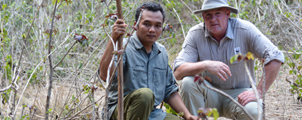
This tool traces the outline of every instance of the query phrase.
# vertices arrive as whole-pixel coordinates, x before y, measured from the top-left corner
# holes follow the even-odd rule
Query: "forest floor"
[[[287,79],[293,81],[293,76],[288,75],[288,71],[285,65],[283,65],[278,76],[276,80],[272,85],[269,90],[266,94],[265,103],[266,106],[265,111],[265,115],[267,120],[302,120],[302,102],[297,100],[297,95],[292,95],[290,88],[291,88],[290,83],[285,80]],[[47,89],[44,87],[39,88],[31,86],[29,92],[25,92],[25,98],[32,98],[30,99],[26,99],[20,103],[29,104],[35,103],[38,109],[34,119],[43,119],[44,105],[46,101],[45,101]],[[70,93],[68,92],[71,86],[76,87],[69,83],[67,81],[66,83],[57,83],[53,86],[61,86],[59,87],[54,87],[52,101],[58,101],[55,106],[65,106],[66,103],[61,100],[65,100],[70,99]],[[105,96],[105,90],[99,88],[95,93],[95,99],[100,106],[98,110],[99,116],[101,116],[102,106],[104,106],[105,101],[103,97]],[[257,70],[256,73],[256,79],[259,80],[261,71]],[[61,107],[57,107],[55,111],[60,111],[60,109],[65,109]],[[221,117],[217,120],[228,120],[227,118]],[[77,86],[79,89],[83,83],[79,83],[80,86]],[[77,92],[75,91],[71,91],[72,94]],[[54,114],[60,115],[60,113],[56,113]],[[208,119],[213,120],[213,117]],[[29,97],[31,96],[37,96],[35,97]],[[83,106],[89,106],[88,105]],[[165,108],[162,109],[165,110]],[[61,84],[57,85],[56,84]]]

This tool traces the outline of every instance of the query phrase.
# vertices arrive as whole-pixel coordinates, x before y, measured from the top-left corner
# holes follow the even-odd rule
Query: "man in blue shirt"
[[[164,100],[167,103],[177,112],[184,112],[184,119],[199,119],[196,117],[191,115],[183,103],[178,92],[178,86],[177,86],[171,69],[168,63],[168,57],[167,52],[164,46],[156,42],[156,41],[161,34],[163,29],[162,27],[165,15],[162,7],[158,4],[150,2],[151,3],[146,3],[137,8],[135,20],[137,21],[140,14],[142,12],[141,20],[137,22],[138,25],[136,33],[133,34],[130,39],[127,47],[123,56],[124,76],[124,118],[128,120],[145,120],[150,119],[158,120],[169,119],[174,120],[179,118],[171,114],[167,114],[160,109],[155,108]],[[110,119],[117,119],[117,95],[118,97],[117,88],[117,77],[116,74],[109,89],[108,111]],[[109,41],[100,63],[100,71],[99,71],[101,79],[105,80],[107,76],[107,72],[110,61],[112,57],[113,46],[111,41]],[[122,19],[118,19],[113,26],[113,31],[111,36],[114,42],[116,42],[118,37],[126,33],[125,29],[126,25]],[[114,67],[111,67],[111,72],[112,70]]]

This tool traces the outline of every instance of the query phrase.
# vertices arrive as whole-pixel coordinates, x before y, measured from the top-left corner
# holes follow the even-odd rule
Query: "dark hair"
[[[145,3],[140,6],[136,9],[135,19],[136,23],[138,19],[141,12],[141,9],[144,9],[154,12],[160,11],[162,13],[163,17],[163,22],[165,18],[165,13],[163,9],[160,5],[161,4],[159,4],[152,2],[148,2],[146,3]]]

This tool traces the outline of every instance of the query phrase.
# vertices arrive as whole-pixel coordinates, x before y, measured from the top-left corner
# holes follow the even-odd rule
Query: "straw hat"
[[[238,13],[238,9],[237,9],[233,7],[229,6],[227,0],[204,0],[202,7],[202,9],[194,11],[192,12],[196,14],[201,13],[204,11],[218,8],[224,8],[222,7],[229,8],[231,12],[236,14]]]

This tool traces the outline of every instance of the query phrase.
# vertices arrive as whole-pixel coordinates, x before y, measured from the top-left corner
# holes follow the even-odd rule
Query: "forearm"
[[[282,64],[281,62],[274,60],[272,60],[272,61],[265,65],[264,69],[265,69],[265,90],[266,92],[275,80],[279,72],[280,68]],[[258,93],[259,91],[260,96],[262,96],[263,90],[263,78],[262,78],[257,87]]]
[[[205,65],[203,61],[199,61],[201,62],[191,63],[187,62],[182,64],[174,71],[174,75],[177,80],[181,80],[184,78],[182,77],[189,76],[193,76],[206,70],[205,67]]]
[[[101,79],[105,81],[107,76],[107,71],[110,63],[113,56],[113,53],[112,53],[114,49],[113,50],[113,45],[111,41],[109,41],[103,55],[101,59],[100,64],[99,74]],[[114,67],[114,66],[111,67],[111,73],[110,71],[111,75]]]
[[[186,107],[182,101],[182,100],[178,92],[175,92],[171,94],[168,100],[168,103],[172,109],[176,111],[178,113],[182,112],[184,113],[183,117],[186,119],[190,117],[188,116],[191,116],[191,114]]]

